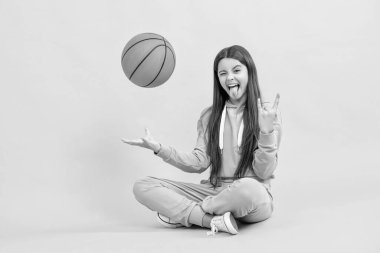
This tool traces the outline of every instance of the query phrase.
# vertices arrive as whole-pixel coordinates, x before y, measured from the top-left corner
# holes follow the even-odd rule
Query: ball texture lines
[[[176,59],[174,50],[172,46],[163,36],[153,33],[141,33],[129,40],[122,52],[121,63],[124,73],[131,82],[141,87],[151,88],[159,86],[166,82],[169,79],[173,72],[175,67]]]

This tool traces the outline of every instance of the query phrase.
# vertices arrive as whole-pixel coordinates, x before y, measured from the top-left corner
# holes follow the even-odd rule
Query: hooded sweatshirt
[[[161,148],[157,154],[160,157],[166,162],[186,172],[193,173],[203,173],[210,165],[210,158],[207,152],[208,135],[206,132],[207,126],[211,112],[211,106],[202,111],[200,118],[198,121],[197,128],[198,135],[196,144],[194,148],[191,152],[181,152],[170,146],[161,144]],[[253,170],[247,170],[246,177],[251,177],[270,186],[270,180],[274,178],[273,173],[277,165],[278,156],[277,154],[281,139],[282,130],[281,125],[281,119],[279,111],[274,123],[274,129],[271,133],[267,133],[260,132],[258,142],[258,148],[254,152]],[[219,177],[228,178],[233,178],[241,157],[238,145],[238,140],[239,130],[243,120],[243,116],[244,106],[238,107],[226,101],[226,114],[223,134],[223,139],[222,166]],[[264,107],[269,106],[268,103],[264,103]]]

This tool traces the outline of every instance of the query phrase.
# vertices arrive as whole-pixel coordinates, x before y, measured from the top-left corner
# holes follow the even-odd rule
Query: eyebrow
[[[232,69],[234,69],[238,67],[241,67],[241,64],[237,64],[239,65],[235,65]],[[223,69],[218,72],[219,73],[220,73],[226,70]]]

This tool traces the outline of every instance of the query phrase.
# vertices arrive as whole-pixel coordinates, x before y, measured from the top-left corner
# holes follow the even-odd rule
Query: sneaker
[[[231,213],[229,212],[228,212],[221,216],[216,216],[210,221],[211,231],[206,233],[208,234],[206,235],[214,235],[218,232],[220,231],[229,233],[233,235],[238,234],[238,227],[235,219]]]
[[[157,214],[157,219],[159,223],[166,227],[171,228],[176,228],[183,227],[185,226],[180,223],[174,222],[170,220],[170,218],[164,216],[158,213]]]

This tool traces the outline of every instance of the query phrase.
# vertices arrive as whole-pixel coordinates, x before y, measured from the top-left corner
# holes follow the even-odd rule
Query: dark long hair
[[[209,154],[211,161],[211,165],[210,182],[215,188],[218,184],[218,177],[221,167],[221,155],[219,147],[219,130],[222,112],[226,102],[230,98],[219,82],[218,73],[218,65],[220,60],[224,58],[232,58],[237,60],[246,66],[248,71],[247,97],[243,114],[244,128],[241,149],[241,158],[237,169],[234,176],[238,178],[243,177],[248,170],[252,170],[252,164],[254,157],[254,151],[257,147],[257,143],[259,132],[258,116],[257,99],[262,97],[259,87],[256,68],[253,59],[246,49],[237,45],[222,49],[216,56],[214,62],[214,77],[213,100],[212,110],[207,128],[209,140],[207,146],[207,153]]]

